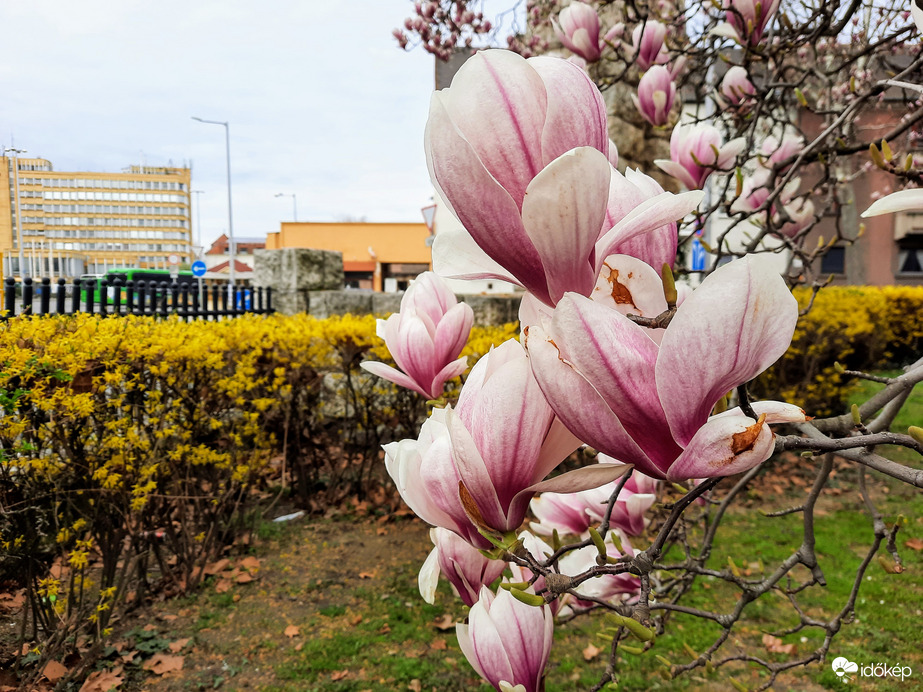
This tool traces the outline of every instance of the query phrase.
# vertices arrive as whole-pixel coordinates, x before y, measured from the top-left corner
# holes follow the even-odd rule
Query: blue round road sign
[[[195,277],[202,277],[206,272],[206,265],[202,260],[198,260],[192,263],[191,268],[192,272]]]

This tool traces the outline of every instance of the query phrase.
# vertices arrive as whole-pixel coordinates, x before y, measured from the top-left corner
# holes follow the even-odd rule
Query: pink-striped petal
[[[569,290],[588,296],[596,279],[593,257],[594,246],[604,219],[609,192],[609,178],[611,167],[606,156],[599,151],[589,147],[582,147],[565,153],[550,163],[529,185],[522,211],[522,222],[527,234],[542,260],[552,306]]]
[[[798,317],[798,305],[769,257],[748,256],[723,266],[707,277],[703,282],[679,308],[662,340],[656,367],[657,388],[674,437],[680,445],[686,446],[705,422],[715,403],[727,392],[764,371],[788,349]]]
[[[712,418],[699,428],[681,455],[670,468],[667,475],[668,480],[675,481],[697,478],[706,478],[732,475],[746,471],[769,458],[774,450],[774,434],[762,418],[758,421],[743,415]]]
[[[548,402],[568,429],[584,442],[604,451],[620,461],[634,464],[645,474],[663,479],[666,468],[659,469],[638,444],[626,431],[620,420],[594,386],[564,358],[558,347],[540,327],[530,327],[526,341],[533,372]]]

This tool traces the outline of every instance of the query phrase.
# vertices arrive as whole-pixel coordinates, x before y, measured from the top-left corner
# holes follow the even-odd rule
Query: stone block
[[[518,313],[521,300],[521,295],[472,295],[459,296],[460,300],[468,304],[474,312],[474,324],[479,326],[500,325],[518,320]]]
[[[399,312],[403,291],[391,293],[374,293],[372,297],[372,313],[385,317],[389,314]]]
[[[309,312],[312,316],[322,319],[335,315],[351,314],[356,315],[364,315],[373,313],[373,298],[374,294],[370,291],[358,290],[331,290],[329,291],[311,291],[309,301]]]
[[[344,284],[342,253],[332,251],[302,248],[267,249],[254,250],[254,284],[258,286],[271,286],[275,290],[280,292],[306,290],[340,290]]]

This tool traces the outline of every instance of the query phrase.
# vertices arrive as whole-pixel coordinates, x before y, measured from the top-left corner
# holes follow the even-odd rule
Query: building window
[[[841,246],[834,246],[828,250],[821,260],[821,274],[825,275],[830,274],[845,274],[845,247]]]
[[[898,242],[898,274],[919,274],[923,273],[923,234],[908,234]]]

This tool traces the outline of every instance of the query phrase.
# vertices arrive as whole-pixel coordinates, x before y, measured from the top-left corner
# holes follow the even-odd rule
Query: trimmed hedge
[[[183,592],[203,579],[203,569],[251,521],[257,491],[290,479],[295,503],[320,512],[350,497],[372,491],[383,481],[380,444],[415,434],[426,408],[418,396],[362,371],[357,364],[367,358],[389,359],[385,346],[375,335],[375,317],[244,316],[217,323],[79,314],[28,319],[16,317],[0,324],[0,563],[0,581],[24,586],[30,613],[27,637],[43,661],[66,653],[78,641],[101,641],[113,615],[147,599],[152,591]],[[515,327],[476,329],[468,351],[475,361],[494,341],[507,339]]]
[[[866,371],[909,364],[923,355],[923,286],[899,286],[869,287],[830,286],[818,293],[809,311],[799,319],[791,347],[779,361],[751,385],[752,392],[760,398],[772,398],[797,404],[813,417],[844,413],[848,410],[848,397],[853,388],[852,379],[839,374],[834,366],[837,362],[847,369]],[[812,293],[806,289],[796,289],[795,295],[803,311],[807,308]]]

